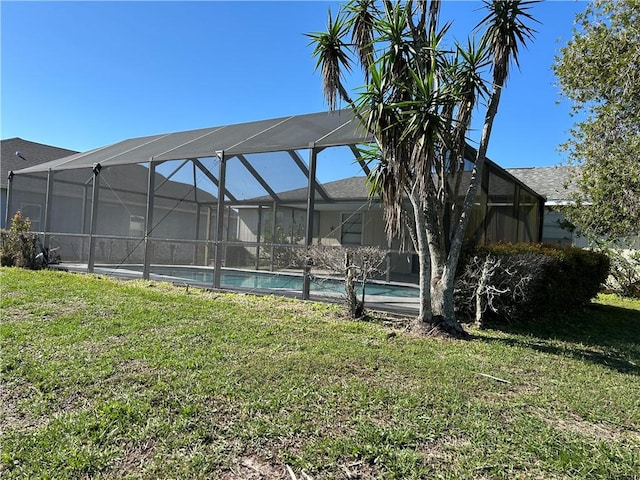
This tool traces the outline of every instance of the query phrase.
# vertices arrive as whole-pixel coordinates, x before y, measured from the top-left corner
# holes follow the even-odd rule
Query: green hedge
[[[610,264],[609,259],[605,254],[573,247],[562,247],[546,245],[518,244],[496,244],[476,248],[465,252],[464,261],[460,264],[456,293],[456,299],[461,317],[475,318],[477,306],[476,300],[481,294],[485,320],[502,322],[510,321],[533,320],[556,313],[564,313],[581,308],[594,298],[607,278]],[[477,289],[484,272],[485,288]]]

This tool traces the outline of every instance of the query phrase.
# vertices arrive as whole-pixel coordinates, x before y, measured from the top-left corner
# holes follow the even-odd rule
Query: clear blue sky
[[[1,138],[16,137],[75,150],[84,151],[134,137],[326,110],[312,52],[304,33],[325,30],[328,8],[337,9],[337,3],[324,1],[276,2],[17,2],[1,1]],[[504,93],[488,155],[504,167],[556,165],[564,161],[557,150],[572,123],[567,103],[558,104],[559,94],[550,68],[559,48],[570,38],[575,14],[587,6],[583,1],[548,1],[534,6],[532,13],[539,19],[537,39],[521,54],[521,71],[514,70]],[[453,20],[455,34],[462,36],[482,18],[481,2],[445,1],[441,20]]]

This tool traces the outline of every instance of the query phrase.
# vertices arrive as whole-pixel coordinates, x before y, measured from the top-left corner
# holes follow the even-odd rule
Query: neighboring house
[[[577,190],[572,180],[580,171],[580,167],[574,166],[555,166],[549,167],[514,168],[506,169],[509,173],[530,187],[539,194],[546,198],[543,224],[542,239],[543,243],[567,245],[582,247],[587,247],[587,240],[576,231],[568,226],[561,208],[572,201],[572,196]]]
[[[1,146],[0,161],[0,227],[5,229],[6,203],[7,199],[8,179],[9,172],[22,169],[65,157],[79,152],[71,150],[43,144],[22,139],[17,137],[0,141]],[[28,216],[33,213],[26,211],[24,214]]]

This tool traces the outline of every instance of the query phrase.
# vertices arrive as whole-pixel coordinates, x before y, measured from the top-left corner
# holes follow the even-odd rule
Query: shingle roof
[[[362,201],[370,198],[365,176],[354,176],[348,178],[320,184],[332,201]],[[507,181],[502,177],[497,177],[499,181],[494,181],[490,186],[491,194],[495,196],[509,196],[513,194],[513,183]],[[287,202],[305,202],[307,198],[307,187],[281,192],[277,192],[280,200]],[[460,190],[461,194],[465,192],[470,180],[470,172],[466,170],[463,174]],[[271,200],[271,196],[261,196],[250,200],[257,202],[267,202]],[[522,182],[536,193],[539,193],[536,189],[527,184],[520,178],[514,175],[515,179],[512,182]],[[497,165],[487,159],[489,165],[494,169],[501,169]],[[316,195],[316,201],[320,200],[318,195]],[[507,172],[512,173],[508,169]]]
[[[552,205],[566,202],[570,200],[572,194],[577,192],[577,188],[572,180],[580,171],[580,167],[574,166],[556,166],[552,167],[511,168],[505,170],[547,199],[547,205]]]
[[[15,171],[55,160],[78,153],[75,151],[30,141],[16,137],[8,139],[1,140],[0,163],[0,184],[2,188],[7,188],[7,176],[10,171]],[[24,159],[16,155],[16,151],[20,153]]]
[[[347,178],[320,184],[331,200],[337,201],[362,200],[368,198],[368,193],[365,176],[355,176]],[[300,188],[277,193],[280,200],[287,202],[305,202],[307,198],[307,187]],[[268,202],[273,200],[269,195],[250,199],[256,202]],[[320,200],[317,194],[316,199]]]

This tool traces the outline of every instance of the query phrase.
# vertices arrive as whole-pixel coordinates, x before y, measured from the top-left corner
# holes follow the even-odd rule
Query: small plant
[[[17,211],[13,217],[11,222],[11,226],[9,230],[2,230],[0,237],[0,264],[3,266],[15,266],[30,269],[39,269],[37,258],[37,242],[38,238],[36,234],[29,231],[31,226],[31,222],[29,218],[23,216],[21,211]]]
[[[298,254],[304,257],[304,263],[318,270],[323,270],[344,276],[345,286],[345,301],[350,318],[361,318],[364,314],[364,309],[366,290],[366,282],[373,277],[386,272],[386,251],[372,246],[352,248],[333,247],[319,245],[309,247],[308,251],[299,250]],[[362,294],[361,299],[357,299],[357,286],[360,282]]]

